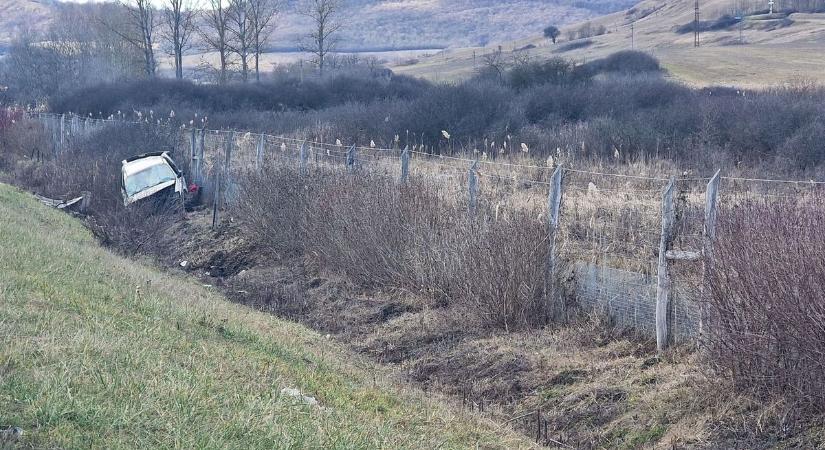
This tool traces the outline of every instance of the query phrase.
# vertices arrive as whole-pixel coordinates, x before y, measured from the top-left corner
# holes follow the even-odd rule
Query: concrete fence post
[[[307,161],[306,142],[302,142],[299,151],[299,167],[301,175],[307,175]]]
[[[234,133],[228,133],[224,135],[225,156],[223,168],[221,175],[215,184],[213,204],[213,215],[212,226],[213,230],[217,226],[219,206],[221,196],[224,195],[231,183],[230,171],[231,169],[231,154],[234,143]]]
[[[478,184],[477,173],[478,159],[472,162],[468,171],[468,186],[469,208],[470,213],[474,213],[476,209],[477,205],[477,198]]]
[[[64,148],[65,136],[65,114],[60,115],[60,135],[59,144],[60,148],[59,151],[62,152]]]
[[[546,301],[550,300],[552,295],[554,312],[558,312],[554,301],[558,298],[556,286],[557,275],[556,270],[556,249],[557,233],[560,221],[560,207],[563,194],[562,187],[563,169],[559,165],[555,170],[550,181],[550,187],[548,195],[548,222],[549,244],[549,255],[545,286],[545,295]]]
[[[702,250],[702,277],[700,290],[699,313],[699,335],[701,343],[707,319],[704,303],[707,299],[708,291],[708,274],[712,268],[713,262],[713,243],[715,236],[715,228],[717,216],[717,201],[720,182],[720,170],[717,171],[707,184]]]
[[[206,129],[205,127],[200,130],[199,136],[199,140],[197,153],[196,170],[195,169],[196,179],[198,184],[203,184],[203,164],[205,152]]]
[[[409,163],[410,157],[409,150],[409,146],[405,146],[404,150],[402,151],[401,158],[401,177],[400,179],[401,183],[406,183],[408,178],[409,172]]]
[[[266,135],[262,134],[259,136],[259,140],[256,147],[256,153],[255,166],[256,170],[260,170],[261,168],[265,142],[265,136]]]
[[[670,340],[672,314],[670,313],[671,299],[671,289],[672,285],[668,269],[667,251],[672,239],[672,230],[675,219],[675,212],[673,200],[674,181],[672,177],[664,190],[662,196],[662,222],[659,248],[657,272],[656,325],[657,352],[662,352],[667,348]]]
[[[346,154],[346,167],[349,172],[353,172],[355,167],[356,158],[355,151],[356,148],[354,144],[349,149]]]
[[[190,144],[190,170],[194,169],[196,164],[197,154],[197,134],[196,136],[197,131],[194,126],[191,131]]]

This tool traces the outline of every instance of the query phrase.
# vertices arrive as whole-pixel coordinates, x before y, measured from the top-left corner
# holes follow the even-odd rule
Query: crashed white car
[[[176,204],[183,205],[187,188],[183,173],[178,169],[168,152],[156,152],[139,155],[122,161],[122,181],[121,188],[124,204],[128,206],[141,200],[149,198],[167,201],[171,200]]]

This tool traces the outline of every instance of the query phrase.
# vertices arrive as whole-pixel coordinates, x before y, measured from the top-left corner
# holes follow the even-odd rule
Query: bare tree
[[[151,0],[119,0],[126,12],[123,16],[124,20],[110,20],[104,19],[106,25],[123,40],[140,50],[143,55],[144,71],[147,76],[155,76],[157,65],[154,52],[154,33],[156,28],[155,13]]]
[[[341,0],[305,0],[305,4],[301,14],[311,19],[312,23],[312,31],[305,37],[306,41],[302,42],[300,46],[302,50],[314,54],[317,59],[320,76],[324,75],[325,60],[328,54],[333,50],[336,40],[334,36],[336,32],[340,30],[341,24],[337,19],[338,14],[341,4]]]
[[[183,79],[183,54],[189,47],[190,39],[194,29],[194,14],[197,7],[196,0],[165,0],[165,6],[163,10],[164,33],[163,36],[169,45],[171,51],[170,54],[174,57],[175,75],[177,79]]]
[[[244,82],[248,82],[249,66],[249,58],[252,51],[252,29],[250,17],[250,6],[251,0],[229,0],[228,17],[228,31],[231,36],[229,43],[229,49],[240,57],[242,78]]]
[[[483,55],[483,70],[488,73],[494,74],[499,80],[503,80],[504,73],[507,67],[507,64],[504,59],[501,47],[498,48],[498,49],[489,54]]]
[[[249,4],[249,14],[252,37],[252,48],[254,55],[254,60],[256,81],[260,82],[260,68],[259,66],[260,56],[263,52],[275,27],[275,20],[279,12],[281,6],[278,0],[248,0]]]
[[[220,70],[219,75],[219,83],[224,84],[227,80],[227,68],[229,63],[228,59],[230,48],[231,35],[229,31],[229,12],[224,0],[209,0],[209,7],[205,13],[204,24],[199,30],[201,37],[208,47],[218,53],[219,57]]]

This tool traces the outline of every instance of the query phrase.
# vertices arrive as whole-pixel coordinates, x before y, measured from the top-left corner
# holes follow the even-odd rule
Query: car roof
[[[124,162],[122,166],[122,171],[125,176],[129,176],[142,171],[150,167],[162,164],[169,165],[166,159],[162,156],[147,156],[132,161]]]

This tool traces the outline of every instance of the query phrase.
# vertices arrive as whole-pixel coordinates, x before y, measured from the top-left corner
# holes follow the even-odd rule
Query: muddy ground
[[[342,342],[389,368],[399,382],[450,395],[455,403],[488,416],[535,439],[539,445],[558,448],[770,448],[777,444],[789,448],[807,448],[818,439],[814,433],[783,429],[783,407],[766,414],[763,407],[743,397],[723,398],[718,395],[720,382],[706,379],[697,369],[697,357],[691,349],[679,348],[659,359],[655,355],[655,342],[615,328],[598,316],[586,315],[564,327],[513,333],[484,329],[468,322],[463,312],[431,303],[400,290],[364,290],[336,274],[326,272],[305,255],[277,255],[246,238],[239,225],[227,217],[217,229],[212,231],[210,211],[193,211],[167,233],[156,257],[170,270],[183,271],[222,291],[229,299],[301,323]],[[758,426],[752,423],[755,414],[761,417]]]

